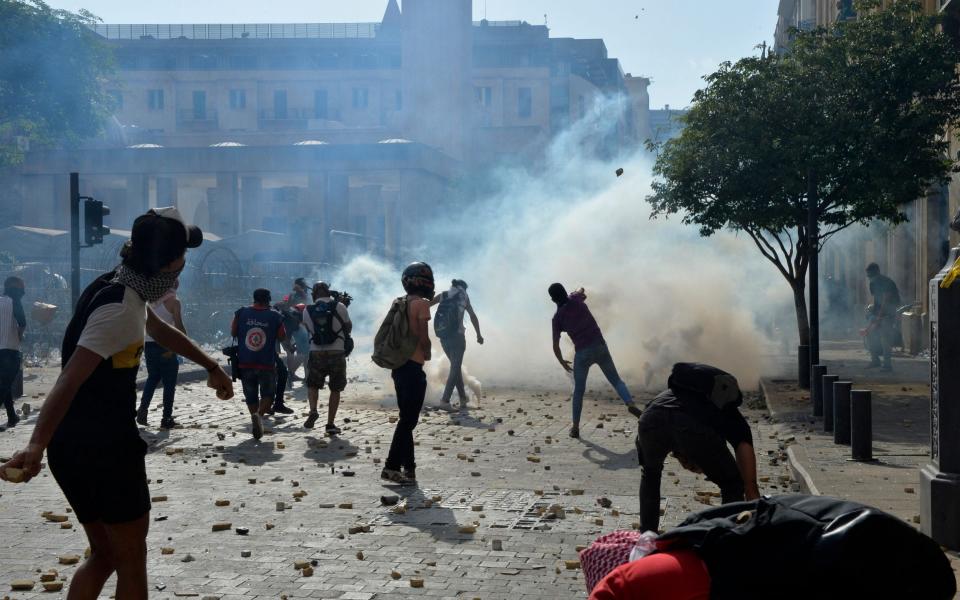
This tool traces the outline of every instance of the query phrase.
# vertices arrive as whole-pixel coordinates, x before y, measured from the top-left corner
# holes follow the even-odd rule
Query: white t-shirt
[[[313,342],[314,329],[312,320],[306,308],[303,312],[303,323],[311,339],[310,346],[310,351],[327,352],[344,351],[344,335],[340,335],[342,331],[341,320],[344,326],[351,322],[349,316],[347,308],[344,304],[338,302],[336,308],[337,314],[341,319],[333,318],[333,331],[340,336],[333,343],[326,345],[318,345]],[[332,297],[325,297],[317,300],[317,303],[326,303],[334,301]]]
[[[12,298],[5,296],[0,296],[0,349],[19,351],[21,343],[19,332],[19,325],[14,315],[14,307]]]
[[[136,292],[129,288],[125,288],[122,302],[114,302],[100,306],[91,313],[79,338],[77,344],[95,353],[105,359],[113,358],[115,368],[133,368],[139,365],[144,342],[146,315],[146,305]]]

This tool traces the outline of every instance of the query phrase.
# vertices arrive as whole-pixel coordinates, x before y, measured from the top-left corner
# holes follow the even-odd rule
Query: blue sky
[[[522,20],[541,25],[546,14],[552,37],[604,38],[612,57],[619,58],[625,72],[652,77],[651,106],[688,106],[694,91],[702,85],[702,76],[713,71],[722,60],[733,60],[754,52],[754,45],[771,40],[776,21],[777,0],[473,0],[475,19],[486,17],[492,20]],[[140,0],[47,0],[51,6],[73,10],[85,7],[109,23],[330,22],[380,21],[387,0],[166,0],[155,2]]]

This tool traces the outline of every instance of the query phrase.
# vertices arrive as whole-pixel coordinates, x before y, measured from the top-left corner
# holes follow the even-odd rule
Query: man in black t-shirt
[[[759,497],[756,475],[756,460],[750,427],[737,407],[743,400],[738,388],[733,391],[738,398],[720,408],[711,395],[714,379],[730,381],[736,387],[736,380],[729,374],[710,366],[679,363],[674,366],[666,389],[649,403],[639,419],[637,442],[638,457],[642,470],[640,493],[641,530],[657,532],[659,522],[660,483],[665,459],[672,452],[686,470],[703,474],[720,487],[723,503],[755,499]],[[727,447],[728,443],[734,448],[735,458]]]

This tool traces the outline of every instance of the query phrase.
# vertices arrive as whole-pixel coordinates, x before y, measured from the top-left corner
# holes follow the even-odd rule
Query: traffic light
[[[103,218],[110,214],[110,209],[100,201],[90,198],[84,198],[84,240],[86,245],[90,246],[103,243],[104,236],[110,234],[110,228],[103,226]]]

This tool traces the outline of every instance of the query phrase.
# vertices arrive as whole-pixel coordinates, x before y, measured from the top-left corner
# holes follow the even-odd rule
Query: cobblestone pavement
[[[568,438],[569,394],[561,377],[551,386],[486,390],[479,408],[473,400],[467,415],[426,410],[416,431],[419,489],[384,486],[378,476],[392,435],[395,404],[385,371],[370,371],[371,377],[349,384],[340,414],[343,433],[334,439],[302,428],[303,391],[299,387],[288,402],[299,414],[271,420],[263,442],[253,442],[241,400],[219,401],[199,383],[180,386],[175,414],[182,427],[165,433],[149,426],[142,434],[150,445],[147,463],[154,499],[148,549],[151,598],[187,597],[233,599],[296,597],[354,599],[410,597],[516,599],[585,597],[581,571],[567,568],[563,560],[577,560],[577,550],[603,533],[633,527],[637,521],[639,472],[634,451],[635,423],[602,381],[591,380],[579,440]],[[57,597],[41,590],[38,571],[56,570],[68,582],[77,566],[57,564],[61,556],[84,553],[86,541],[48,471],[27,485],[0,484],[0,586],[12,598]],[[718,492],[716,487],[668,460],[664,482],[664,525],[671,526],[712,499],[694,492]],[[746,411],[754,427],[760,457],[761,490],[779,494],[792,489],[783,449],[766,414],[754,408]],[[8,456],[27,440],[36,414],[28,422],[0,435],[0,456]],[[25,401],[37,405],[52,381],[51,374],[28,381]],[[32,592],[8,592],[10,581],[25,578],[39,582]],[[65,524],[49,522],[41,515],[45,510],[68,516]],[[383,506],[381,496],[399,494],[401,508]],[[312,565],[312,577],[295,568],[295,560]],[[600,508],[597,497],[612,499],[612,509]],[[151,412],[151,426],[159,422],[159,412]],[[211,531],[220,522],[227,530]]]

